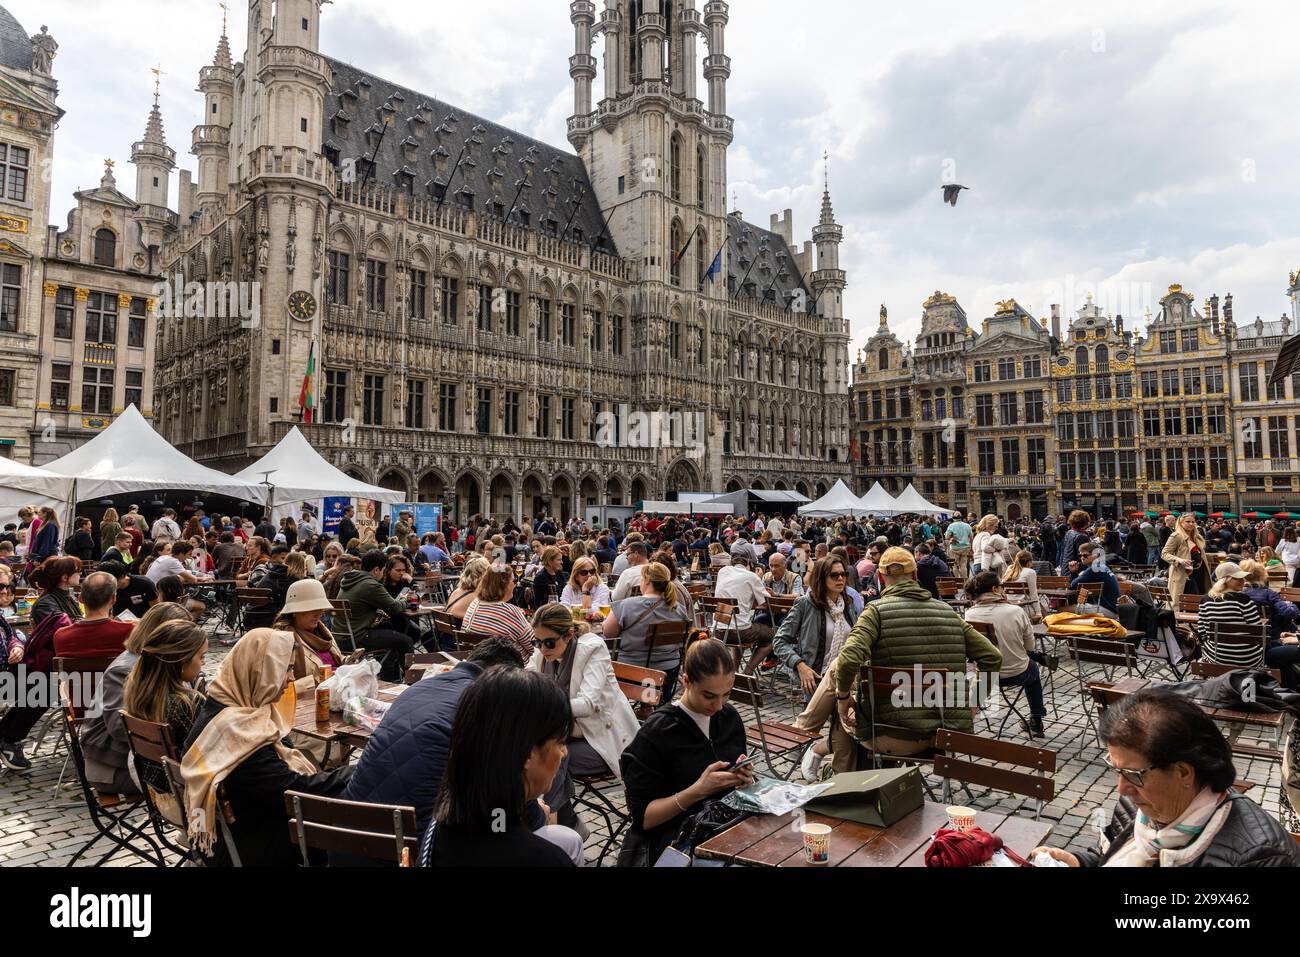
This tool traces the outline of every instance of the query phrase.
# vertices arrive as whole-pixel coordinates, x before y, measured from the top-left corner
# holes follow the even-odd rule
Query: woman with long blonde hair
[[[482,555],[471,555],[462,567],[461,574],[456,587],[449,597],[445,609],[446,613],[458,619],[463,618],[466,610],[474,598],[479,584],[491,565]]]
[[[1162,560],[1169,564],[1168,585],[1171,605],[1177,610],[1180,597],[1185,592],[1192,594],[1204,594],[1206,590],[1201,579],[1205,569],[1204,560],[1206,542],[1197,524],[1195,515],[1186,511],[1178,519],[1173,533],[1167,541],[1161,555]]]

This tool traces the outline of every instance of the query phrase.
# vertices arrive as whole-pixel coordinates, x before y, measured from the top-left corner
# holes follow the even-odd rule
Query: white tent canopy
[[[822,497],[798,508],[799,515],[817,518],[824,517],[838,517],[847,515],[862,516],[867,514],[862,505],[861,501],[842,480],[837,480],[834,486]]]
[[[880,483],[876,482],[866,494],[860,500],[861,507],[870,515],[885,517],[889,517],[897,514],[899,510],[895,500],[883,487]]]
[[[265,503],[267,488],[196,463],[171,445],[150,426],[135,406],[131,405],[106,429],[88,442],[47,466],[48,471],[75,477],[75,494],[80,501],[126,492],[169,489],[196,490],[239,498],[252,502]]]
[[[927,516],[948,516],[952,511],[935,505],[926,500],[915,489],[910,483],[905,490],[896,498],[894,507],[899,514],[915,514]]]
[[[0,458],[0,524],[16,521],[17,510],[25,505],[37,507],[52,507],[59,513],[61,522],[66,525],[71,508],[70,502],[74,480],[71,476],[56,473],[42,468],[25,465],[8,459]]]
[[[236,474],[235,479],[257,484],[267,483],[267,505],[278,506],[329,497],[349,497],[391,503],[407,502],[411,499],[406,493],[369,485],[346,474],[330,463],[315,450],[297,427],[293,427],[275,447],[258,461]]]

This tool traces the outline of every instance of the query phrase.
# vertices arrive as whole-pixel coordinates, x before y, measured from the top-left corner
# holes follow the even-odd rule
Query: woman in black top
[[[541,568],[534,577],[530,610],[536,610],[546,604],[559,601],[567,582],[563,576],[564,554],[558,546],[551,545],[543,550],[541,558]]]
[[[566,743],[572,731],[572,716],[567,693],[548,676],[500,665],[489,669],[469,686],[460,699],[451,735],[450,749],[435,812],[420,848],[420,866],[455,867],[567,867],[575,863],[560,847],[534,832],[528,821],[530,808],[547,792],[567,752]],[[510,721],[501,721],[501,715],[509,713]]]
[[[676,704],[665,703],[653,713],[623,753],[621,764],[627,804],[632,823],[618,859],[619,866],[651,866],[677,836],[687,816],[699,810],[705,801],[753,782],[752,765],[731,773],[723,769],[745,753],[747,742],[743,719],[728,700],[735,682],[735,661],[727,645],[716,639],[702,639],[689,646],[681,671],[684,692]]]

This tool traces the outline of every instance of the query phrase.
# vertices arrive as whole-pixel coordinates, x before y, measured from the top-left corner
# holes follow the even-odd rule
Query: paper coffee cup
[[[970,808],[953,806],[946,809],[952,828],[961,832],[969,832],[975,825],[976,811]]]
[[[805,861],[810,864],[818,865],[827,864],[829,860],[829,837],[832,829],[829,825],[806,823],[801,826],[801,831],[803,836]]]

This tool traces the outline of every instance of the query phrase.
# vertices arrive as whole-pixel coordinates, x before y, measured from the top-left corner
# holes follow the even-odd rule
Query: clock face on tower
[[[290,294],[287,301],[289,313],[296,319],[303,321],[307,321],[313,318],[317,310],[317,304],[313,295],[309,292],[300,290]]]

